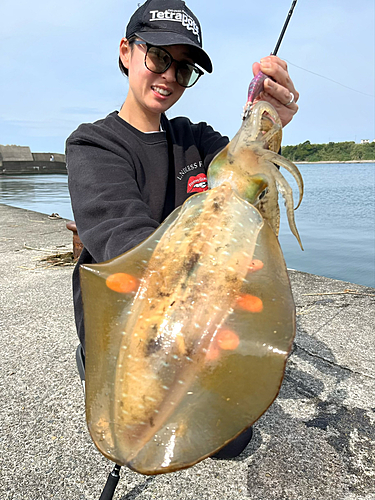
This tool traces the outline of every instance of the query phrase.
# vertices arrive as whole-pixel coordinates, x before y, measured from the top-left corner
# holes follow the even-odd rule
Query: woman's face
[[[184,92],[185,88],[180,85],[176,80],[175,76],[176,70],[174,62],[163,74],[156,74],[147,69],[144,63],[145,59],[146,49],[146,45],[133,45],[131,48],[124,39],[120,46],[120,56],[123,63],[128,70],[129,80],[129,92],[126,100],[133,105],[133,111],[139,110],[146,114],[150,113],[159,115],[167,110],[178,101]],[[182,61],[194,62],[190,56],[188,47],[183,45],[174,45],[165,47],[175,60]]]

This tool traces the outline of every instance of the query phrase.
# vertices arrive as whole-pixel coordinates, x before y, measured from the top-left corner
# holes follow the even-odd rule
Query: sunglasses
[[[144,62],[147,69],[152,72],[157,74],[161,74],[167,71],[174,62],[176,63],[176,81],[183,87],[188,88],[193,86],[204,73],[202,70],[193,64],[186,62],[175,60],[169,52],[163,48],[154,46],[141,40],[136,40],[133,44],[140,45],[145,45],[147,49]]]

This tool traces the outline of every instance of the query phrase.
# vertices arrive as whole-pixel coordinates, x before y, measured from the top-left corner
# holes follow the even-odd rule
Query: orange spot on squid
[[[217,342],[220,348],[224,350],[235,350],[238,346],[240,342],[239,336],[234,332],[230,330],[221,330],[217,335]]]
[[[250,312],[255,313],[259,313],[263,311],[263,304],[262,300],[258,297],[249,294],[245,294],[240,296],[237,300],[238,305],[243,309]]]
[[[134,277],[128,274],[124,273],[116,273],[107,277],[106,282],[107,287],[114,291],[121,293],[128,293],[133,291],[137,288],[138,284],[138,280]]]
[[[264,267],[264,264],[261,260],[257,259],[253,259],[248,269],[250,270],[248,271],[254,272],[260,270]]]
[[[220,354],[220,352],[216,345],[213,344],[212,343],[206,353],[206,360],[208,361],[212,361],[218,358]]]

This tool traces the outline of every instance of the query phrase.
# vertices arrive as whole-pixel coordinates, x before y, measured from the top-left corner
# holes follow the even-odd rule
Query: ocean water
[[[0,203],[35,211],[47,214],[58,213],[61,217],[73,220],[73,216],[67,182],[68,178],[66,174],[29,174],[31,175],[0,176]]]
[[[305,192],[301,206],[295,213],[295,218],[304,248],[303,253],[289,229],[282,201],[280,200],[281,214],[280,243],[288,267],[307,272],[364,285],[375,287],[375,163],[357,164],[308,164],[298,165],[304,180]],[[68,192],[66,175],[29,175],[27,176],[0,176],[0,203],[32,210],[48,214],[56,213],[65,218],[74,220]],[[293,179],[289,174],[284,173],[295,193],[297,189]]]
[[[304,250],[300,250],[298,243],[289,229],[285,214],[280,203],[282,215],[279,239],[288,267],[299,270],[332,278],[375,287],[375,163],[342,164],[308,164],[298,165],[304,181],[305,189],[302,205],[295,212],[296,224],[300,234]],[[295,192],[294,185],[290,179],[289,174],[284,174]]]

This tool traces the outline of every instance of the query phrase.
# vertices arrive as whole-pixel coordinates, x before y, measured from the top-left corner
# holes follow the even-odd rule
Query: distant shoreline
[[[294,163],[301,164],[330,164],[349,163],[347,164],[356,163],[375,163],[375,160],[349,160],[347,161],[318,161],[314,162],[300,161],[294,161]]]

